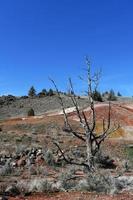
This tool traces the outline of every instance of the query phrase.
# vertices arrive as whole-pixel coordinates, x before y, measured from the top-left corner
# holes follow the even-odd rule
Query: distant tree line
[[[116,98],[122,96],[120,92],[116,92],[118,93],[116,94],[113,89],[109,90],[111,91],[107,91],[103,93],[99,92],[101,91],[95,90],[94,89],[92,96],[94,101],[103,102],[105,100],[111,101],[115,101],[118,99]],[[38,97],[42,98],[40,97],[52,96],[56,94],[56,91],[52,91],[54,90],[50,88],[49,90],[44,89],[43,88],[41,92],[37,93],[35,88],[33,87],[35,86],[31,86],[31,87],[28,92],[28,96],[31,97]],[[67,96],[74,95],[76,96],[77,95],[69,91],[70,92],[66,93],[60,91],[60,94],[69,95]]]
[[[28,96],[31,97],[37,97],[38,96],[39,97],[52,96],[55,94],[53,90],[51,88],[48,90],[44,89],[43,88],[41,92],[37,93],[34,87],[35,86],[31,86],[31,87],[28,92]]]
[[[120,92],[116,92],[118,93],[116,94],[113,89],[109,90],[111,91],[107,91],[101,94],[99,91],[96,90],[92,92],[94,93],[92,94],[93,96],[93,100],[101,102],[105,100],[112,101],[116,101],[117,99],[117,97],[121,97],[122,96]]]

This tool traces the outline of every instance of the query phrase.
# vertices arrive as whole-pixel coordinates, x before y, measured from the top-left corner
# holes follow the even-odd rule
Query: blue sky
[[[99,88],[102,91],[108,90],[112,88],[116,91],[120,91],[125,96],[133,96],[133,11],[133,0],[1,0],[0,3],[0,95],[6,94],[23,95],[27,94],[27,92],[31,85],[33,85],[39,93],[40,89],[53,87],[51,83],[48,79],[48,77],[52,77],[57,83],[62,91],[68,89],[67,78],[71,77],[77,92],[83,92],[85,88],[78,79],[78,76],[84,74],[85,62],[85,57],[87,54],[92,62],[93,70],[102,68],[102,76]]]

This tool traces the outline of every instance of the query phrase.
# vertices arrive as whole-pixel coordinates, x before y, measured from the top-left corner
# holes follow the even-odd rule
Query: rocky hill
[[[18,117],[26,117],[29,109],[31,108],[35,111],[35,115],[41,115],[45,113],[46,112],[55,110],[55,111],[61,108],[57,95],[42,97],[41,98],[37,97],[30,98],[26,96],[21,97],[17,97],[10,95],[6,96],[4,96],[0,97],[0,119],[4,119]],[[63,101],[66,108],[72,107],[73,105],[70,97],[66,96],[67,95],[62,95]],[[88,101],[87,98],[83,97],[78,97],[77,100],[79,104],[79,106],[83,106],[83,107],[88,105]]]
[[[33,97],[32,98],[27,96],[16,97],[11,95],[5,96],[1,96],[0,99],[0,119],[16,118],[23,117],[27,117],[28,113],[28,112],[31,108],[34,110],[35,116],[38,116],[43,115],[50,112],[59,114],[61,110],[61,106],[57,95],[55,94],[56,95],[40,97],[39,96]],[[117,101],[112,101],[112,105],[117,105],[119,106],[115,106],[115,111],[118,112],[118,107],[120,115],[123,115],[124,110],[125,112],[125,118],[129,117],[126,115],[132,113],[128,113],[130,107],[132,108],[133,103],[133,99],[131,98],[121,97],[117,97]],[[62,98],[65,108],[69,108],[67,112],[72,112],[73,103],[72,102],[71,97],[63,94],[61,94]],[[89,104],[87,96],[79,96],[78,95],[77,100],[79,107],[84,108],[88,108]],[[108,104],[106,99],[103,100],[105,101],[101,103],[100,104],[100,108],[102,104],[102,111],[99,111],[99,113],[103,113],[104,108],[104,104]],[[96,105],[100,103],[95,101]],[[126,105],[126,109],[125,111],[125,107]],[[127,107],[129,107],[128,109],[127,111]]]

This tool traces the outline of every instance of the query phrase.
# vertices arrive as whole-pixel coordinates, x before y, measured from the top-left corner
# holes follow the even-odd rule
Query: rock
[[[15,184],[12,185],[7,187],[4,194],[6,196],[10,196],[14,197],[20,195],[20,191],[18,189]]]

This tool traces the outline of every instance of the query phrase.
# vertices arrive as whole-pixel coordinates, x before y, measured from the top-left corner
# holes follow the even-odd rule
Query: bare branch
[[[79,139],[83,141],[85,141],[85,138],[82,136],[84,135],[79,132],[73,130],[72,128],[70,129],[66,127],[65,128],[64,126],[63,131],[70,133],[71,133]]]
[[[84,166],[88,168],[89,167],[86,163],[82,163],[71,161],[74,159],[70,159],[69,161],[68,157],[67,159],[64,153],[60,147],[55,141],[54,143],[59,150],[65,162],[69,164],[81,166]],[[91,170],[90,168],[89,170]]]
[[[79,119],[80,123],[84,128],[85,126],[85,125],[83,121],[80,113],[79,108],[75,95],[72,96],[71,94],[71,99],[73,103],[73,104],[75,107],[77,115]],[[69,77],[69,81],[71,90],[73,93],[74,95],[74,91],[72,82],[70,78]]]
[[[116,131],[120,128],[120,125],[118,123],[117,127],[113,128],[112,128],[105,133],[103,134],[99,137],[100,139],[98,143],[99,143],[100,146],[100,143],[104,141],[105,139],[106,138],[111,134]]]
[[[60,99],[60,104],[62,108],[64,116],[65,126],[63,129],[63,131],[70,132],[79,139],[83,141],[85,141],[84,137],[80,135],[82,134],[79,133],[74,131],[69,123],[67,114],[66,114],[62,98],[54,81],[55,80],[50,79],[54,85],[57,93],[58,95],[59,101]],[[74,97],[73,102],[76,108],[79,118],[80,118],[80,111],[79,113],[77,102],[75,98]],[[74,94],[73,86],[72,88],[72,83],[71,81],[71,87]],[[81,121],[82,123],[82,119],[81,117]]]
[[[84,119],[88,132],[90,132],[90,127],[88,122],[84,111],[82,111],[82,116],[83,114]]]
[[[97,137],[100,138],[106,138],[106,135],[108,135],[108,132],[112,132],[108,130],[110,130],[111,122],[111,104],[109,101],[108,114],[108,120],[107,124],[108,122],[106,130],[105,128],[105,121],[103,121],[103,128],[104,132],[99,136]],[[114,132],[114,131],[113,130],[113,132]]]
[[[57,83],[53,82],[55,81],[49,78],[50,80],[53,84],[55,88],[58,95],[58,97],[60,104],[61,105],[64,117],[65,126],[68,127],[70,127],[71,128],[68,120],[67,113],[66,115],[64,104],[61,96],[56,84]]]

